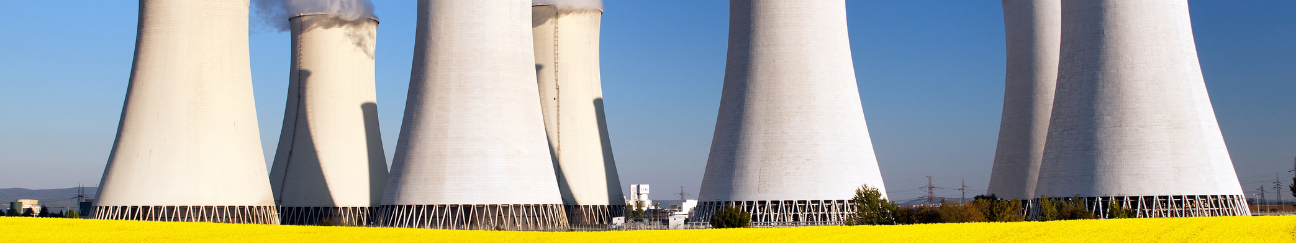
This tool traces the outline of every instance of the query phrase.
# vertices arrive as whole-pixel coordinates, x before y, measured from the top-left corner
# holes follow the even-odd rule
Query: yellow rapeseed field
[[[892,226],[856,226],[747,229],[679,230],[595,232],[538,232],[470,231],[382,228],[256,225],[93,220],[40,218],[0,217],[0,238],[7,242],[317,242],[649,242],[971,242],[1275,242],[1296,242],[1296,216],[1267,216],[1263,217],[1214,217],[1194,218],[1087,220],[1043,222],[937,224]]]

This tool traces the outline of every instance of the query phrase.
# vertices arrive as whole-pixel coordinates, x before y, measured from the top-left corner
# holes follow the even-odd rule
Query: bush
[[[898,205],[883,198],[879,190],[866,185],[863,185],[856,190],[853,200],[856,212],[847,218],[845,224],[848,225],[889,225],[896,224],[896,216]]]
[[[746,228],[750,226],[750,215],[738,207],[732,205],[728,205],[711,217],[710,224],[712,228]]]
[[[1096,219],[1097,217],[1094,213],[1086,209],[1083,200],[1077,196],[1068,201],[1063,199],[1051,199],[1041,195],[1040,204],[1040,216],[1037,220],[1041,221],[1064,220],[1087,219]]]
[[[75,210],[69,210],[65,213],[65,217],[68,218],[80,218],[79,212]]]
[[[1016,199],[1010,200],[1000,200],[994,194],[986,196],[976,196],[972,203],[983,215],[986,222],[1018,222],[1026,220],[1023,213],[1021,201]]]

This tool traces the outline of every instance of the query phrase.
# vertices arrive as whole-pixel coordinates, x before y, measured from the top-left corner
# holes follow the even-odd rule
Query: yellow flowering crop
[[[129,221],[10,217],[0,217],[0,238],[7,242],[330,242],[522,242],[530,243],[549,242],[868,242],[1172,242],[1296,242],[1296,216],[1266,216],[1262,217],[1209,217],[1189,218],[1085,220],[1041,222],[936,224],[891,226],[853,226],[741,229],[628,231],[586,232],[544,232],[466,231],[389,228],[337,227]]]

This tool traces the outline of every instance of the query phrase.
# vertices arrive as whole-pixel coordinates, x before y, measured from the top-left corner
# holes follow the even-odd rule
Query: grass
[[[523,242],[531,243],[548,242],[746,242],[759,241],[784,242],[1016,242],[1296,242],[1296,216],[1263,216],[1259,217],[1212,217],[1192,218],[1085,220],[1041,222],[936,224],[892,226],[841,226],[786,228],[588,232],[541,232],[465,231],[389,228],[251,225],[206,223],[123,221],[44,218],[0,217],[0,237],[7,242],[312,242]]]

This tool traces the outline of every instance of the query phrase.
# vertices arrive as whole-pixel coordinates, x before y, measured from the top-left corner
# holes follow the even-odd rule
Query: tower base
[[[228,223],[259,224],[279,224],[279,215],[275,206],[96,206],[93,212],[92,219],[123,220],[160,221],[173,222],[205,222]]]
[[[1110,218],[1109,212],[1110,203],[1114,201],[1122,207],[1134,210],[1136,218],[1167,218],[1190,217],[1231,216],[1252,216],[1244,195],[1161,195],[1159,196],[1119,196],[1097,197],[1081,197],[1086,210],[1093,212],[1099,218]],[[1039,199],[1033,199],[1028,202],[1030,206],[1026,210],[1026,215],[1030,218],[1037,218],[1041,216]],[[1076,198],[1050,198],[1050,200],[1072,201]]]
[[[561,230],[569,227],[563,204],[495,204],[457,205],[383,205],[377,210],[379,215],[377,225],[385,227],[424,228],[470,230]]]
[[[281,224],[288,225],[312,225],[335,226],[368,226],[374,224],[374,219],[371,214],[375,207],[280,207]]]
[[[622,217],[625,215],[626,205],[564,205],[566,214],[570,225],[575,226],[588,226],[607,225],[612,223],[612,218],[617,217]]]
[[[751,215],[751,227],[778,227],[813,226],[844,225],[847,218],[855,212],[854,205],[850,200],[771,200],[769,201],[711,201],[699,202],[690,220],[691,222],[710,223],[711,217],[727,206],[736,206]]]

